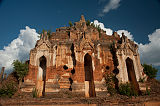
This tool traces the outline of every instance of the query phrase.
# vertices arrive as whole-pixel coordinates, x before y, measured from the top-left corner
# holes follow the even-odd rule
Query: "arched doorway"
[[[84,64],[85,78],[85,96],[88,97],[95,97],[96,96],[95,89],[94,80],[93,75],[92,60],[91,56],[87,53],[84,57]]]
[[[137,81],[135,72],[134,67],[134,65],[132,59],[130,59],[129,57],[126,59],[126,63],[128,75],[128,79],[131,84],[132,84],[134,88],[137,93],[137,94],[141,94],[140,93],[139,85]]]
[[[38,78],[39,84],[40,92],[42,92],[42,96],[45,96],[45,92],[46,78],[46,65],[47,61],[45,57],[46,56],[42,56],[41,58],[40,56],[39,63],[39,70],[37,80]],[[41,82],[42,82],[42,83],[41,84]]]

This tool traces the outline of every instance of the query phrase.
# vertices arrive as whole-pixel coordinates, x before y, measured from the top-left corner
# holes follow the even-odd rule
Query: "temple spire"
[[[85,22],[85,20],[84,15],[81,15],[81,19],[80,20],[81,22]]]

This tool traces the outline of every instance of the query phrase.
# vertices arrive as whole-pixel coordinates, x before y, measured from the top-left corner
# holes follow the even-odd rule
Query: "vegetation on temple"
[[[110,74],[106,74],[105,77],[106,84],[107,90],[110,95],[114,95],[116,93],[115,84],[116,80],[116,76],[112,73],[108,73]]]
[[[35,88],[33,88],[32,93],[33,98],[39,97],[38,96],[38,90]]]
[[[71,21],[69,21],[69,26],[72,27],[73,25]]]
[[[38,32],[40,36],[38,37],[41,38],[42,37],[42,33],[43,34],[43,36],[46,31],[49,39],[51,36],[52,35],[51,30],[47,30],[43,29],[41,33],[40,31]]]
[[[86,23],[87,27],[88,26],[91,24],[90,20],[87,20]]]
[[[86,23],[87,26],[91,26],[95,28],[96,28],[99,33],[99,37],[101,37],[101,30],[104,30],[102,29],[101,29],[100,25],[96,25],[92,22],[89,21],[91,20],[87,20]]]

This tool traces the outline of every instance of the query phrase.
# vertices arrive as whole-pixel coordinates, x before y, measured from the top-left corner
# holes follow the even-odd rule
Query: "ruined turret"
[[[113,35],[115,37],[120,37],[117,32],[113,32],[112,36]]]
[[[80,23],[81,21],[82,23],[86,21],[85,20],[84,15],[81,15]]]
[[[84,32],[87,28],[86,22],[84,17],[85,16],[81,15],[81,18],[79,22],[75,22],[75,27],[76,29],[81,31]]]
[[[5,68],[6,67],[2,67],[0,77],[0,84],[2,82],[4,74]]]

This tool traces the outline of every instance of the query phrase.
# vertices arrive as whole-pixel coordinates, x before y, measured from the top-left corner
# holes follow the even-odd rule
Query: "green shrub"
[[[17,90],[17,89],[16,85],[12,82],[6,84],[5,85],[3,84],[0,89],[0,97],[2,97],[7,96],[11,98],[12,96],[13,95],[14,95]]]
[[[110,95],[114,95],[116,93],[116,89],[112,86],[107,86],[107,90]]]
[[[119,88],[119,92],[121,95],[132,96],[137,96],[138,95],[135,91],[133,87],[130,83],[125,83],[127,84],[120,84]]]
[[[35,88],[33,88],[32,93],[33,98],[38,97],[38,90]]]
[[[145,79],[145,77],[143,78],[140,77],[139,82],[144,83]]]
[[[105,79],[108,93],[112,95],[116,93],[115,84],[115,75],[111,73],[110,74],[106,74]]]
[[[147,85],[145,95],[150,95],[150,89],[149,91],[148,87]]]
[[[52,37],[52,32],[49,28],[49,30],[43,29],[41,33],[41,31],[38,31],[39,36],[38,36],[41,40],[42,36],[43,33],[43,37],[46,31],[47,33],[47,35],[50,40],[51,35]]]
[[[90,20],[87,20],[86,23],[87,27],[88,26],[91,24]]]
[[[96,28],[99,33],[99,37],[101,37],[101,30],[104,30],[102,29],[101,29],[100,25],[96,25],[92,22],[91,24],[90,22],[90,26],[94,27],[95,28]],[[89,23],[88,21],[87,25]]]
[[[155,68],[151,65],[143,64],[144,69],[143,70],[146,75],[150,78],[153,79],[151,78],[155,78],[158,71],[159,70]]]
[[[69,21],[69,26],[72,27],[73,25],[71,21]]]

